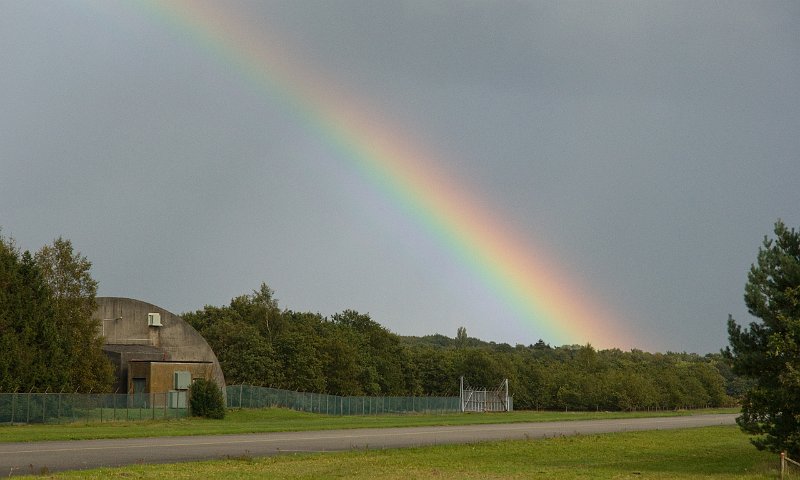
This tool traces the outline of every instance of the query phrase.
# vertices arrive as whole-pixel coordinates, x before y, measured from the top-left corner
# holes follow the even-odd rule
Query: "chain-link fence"
[[[12,424],[129,421],[180,418],[188,416],[187,391],[175,391],[162,393],[108,394],[54,393],[0,393],[0,424]],[[370,397],[344,396],[293,391],[264,387],[244,385],[235,385],[226,387],[227,408],[252,408],[281,407],[300,411],[333,415],[371,415],[413,413],[453,413],[461,411],[460,397],[405,397],[383,396]]]
[[[0,393],[0,423],[54,423],[123,421],[174,418],[186,417],[188,413],[186,397],[186,391],[179,392],[132,394],[89,394],[67,393]]]
[[[244,385],[233,385],[226,388],[228,408],[249,408],[282,407],[300,411],[333,415],[370,415],[412,413],[451,413],[460,412],[460,397],[404,397],[382,396],[371,397],[343,396],[293,391],[264,387]]]

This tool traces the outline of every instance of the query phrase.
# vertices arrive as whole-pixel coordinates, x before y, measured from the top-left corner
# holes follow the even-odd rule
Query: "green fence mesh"
[[[233,385],[226,388],[228,408],[249,408],[282,407],[300,411],[333,415],[371,415],[409,413],[444,413],[460,411],[460,397],[401,397],[379,396],[373,397],[345,396],[291,391],[266,387],[243,385]]]
[[[121,394],[36,393],[0,393],[0,423],[51,423],[123,421],[170,418],[181,418],[187,416],[188,412],[185,406],[185,398],[176,398],[175,394],[165,393],[139,394],[135,395]]]
[[[182,418],[188,415],[186,392],[123,394],[39,393],[0,393],[0,424],[95,422],[129,421],[159,419]],[[371,397],[341,396],[293,391],[257,386],[235,385],[226,387],[227,408],[252,408],[281,407],[300,411],[333,415],[371,415],[413,413],[447,413],[460,411],[460,397]]]

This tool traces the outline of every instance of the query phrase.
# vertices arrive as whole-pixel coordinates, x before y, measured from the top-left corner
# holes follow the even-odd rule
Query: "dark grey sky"
[[[777,218],[800,227],[800,4],[793,2],[678,2],[266,1],[216,4],[281,45],[297,63],[308,66],[412,142],[434,153],[432,160],[536,250],[542,250],[582,289],[617,313],[639,343],[646,350],[712,352],[726,345],[726,315],[750,322],[742,298],[746,274],[761,242]],[[375,320],[400,334],[454,334],[459,326],[485,340],[529,344],[546,335],[518,317],[418,221],[368,182],[275,93],[261,88],[198,40],[147,8],[123,2],[0,0],[0,227],[24,248],[35,249],[62,235],[93,262],[101,294],[137,297],[178,313],[227,302],[268,282],[283,307],[329,315],[348,308],[370,313]]]

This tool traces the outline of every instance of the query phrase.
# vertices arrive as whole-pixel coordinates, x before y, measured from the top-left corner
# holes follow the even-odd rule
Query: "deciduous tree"
[[[35,261],[45,282],[50,288],[57,331],[53,332],[65,350],[64,364],[62,368],[68,369],[70,373],[69,387],[87,391],[106,391],[113,381],[113,368],[107,358],[102,352],[102,338],[100,334],[98,321],[92,317],[97,307],[96,299],[97,283],[90,274],[91,264],[86,257],[75,251],[70,240],[58,238],[51,244],[43,247],[35,254]]]

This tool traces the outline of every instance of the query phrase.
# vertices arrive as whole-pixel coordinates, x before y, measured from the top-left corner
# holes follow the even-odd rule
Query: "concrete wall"
[[[142,345],[112,345],[106,344],[103,349],[105,354],[111,361],[114,367],[116,377],[114,385],[112,385],[112,391],[119,393],[126,393],[131,391],[128,385],[128,371],[129,361],[134,360],[151,360],[153,361],[164,360],[166,354],[162,351],[154,347]]]
[[[181,371],[186,371],[190,373],[192,380],[200,379],[213,380],[213,364],[206,362],[171,362],[149,361],[131,361],[129,365],[127,382],[128,384],[128,392],[133,392],[133,380],[137,378],[146,380],[145,393],[163,393],[175,390],[174,379],[174,372]]]
[[[144,390],[138,391],[130,397],[129,406],[135,407],[153,407],[158,408],[170,406],[176,406],[180,408],[186,408],[189,395],[188,386],[190,386],[193,380],[202,379],[211,380],[213,375],[213,364],[208,362],[171,362],[149,361],[130,361],[127,380],[129,393],[135,392],[134,379],[141,379],[145,381]],[[190,381],[186,388],[176,389],[174,372],[189,372]],[[169,398],[177,394],[179,401],[176,405],[172,404]]]
[[[149,385],[152,392],[163,392],[175,389],[173,372],[180,371],[186,371],[190,372],[192,380],[201,379],[211,380],[213,372],[211,363],[196,363],[152,362],[150,372],[151,375]]]
[[[150,363],[143,361],[133,361],[129,363],[127,383],[128,383],[127,391],[130,393],[134,392],[133,385],[133,378],[139,378],[146,379],[147,381],[145,393],[151,392],[150,385]],[[140,394],[144,392],[136,392]]]
[[[213,365],[211,378],[224,390],[225,384],[224,376],[215,354],[202,336],[180,317],[154,305],[134,299],[118,297],[97,297],[98,308],[94,315],[101,325],[101,331],[105,344],[140,345],[148,345],[159,348],[166,354],[162,360],[188,362],[209,362]],[[148,326],[148,313],[160,313],[162,327]]]

